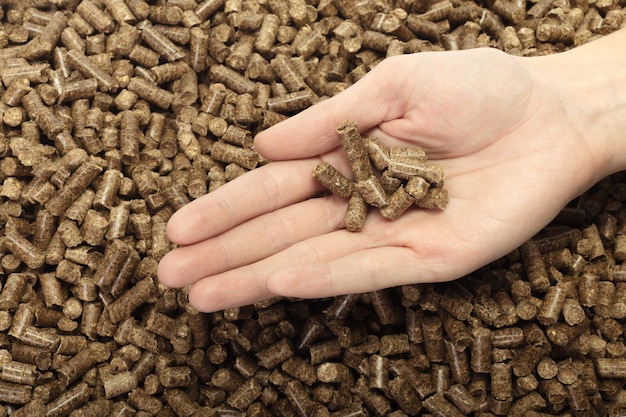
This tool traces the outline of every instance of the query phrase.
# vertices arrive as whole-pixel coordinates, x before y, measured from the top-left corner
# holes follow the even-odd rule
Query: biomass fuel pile
[[[200,314],[188,305],[185,290],[165,289],[156,282],[156,264],[172,247],[165,234],[167,220],[176,209],[267,162],[253,149],[253,135],[349,87],[386,57],[400,54],[494,46],[516,56],[558,53],[621,28],[625,3],[618,0],[491,0],[483,2],[408,0],[156,0],[0,0],[0,417],[199,416],[472,416],[621,415],[626,411],[626,347],[623,334],[626,316],[626,182],[623,173],[605,179],[562,212],[554,223],[513,253],[456,282],[438,285],[410,285],[365,294],[313,300],[277,299],[211,314]],[[428,188],[440,196],[429,208],[443,208],[447,200],[437,178],[430,177]]]

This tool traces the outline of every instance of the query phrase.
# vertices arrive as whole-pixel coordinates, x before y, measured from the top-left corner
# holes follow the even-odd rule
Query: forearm
[[[626,169],[626,28],[614,33],[563,53],[537,58],[530,58],[532,65],[545,75],[545,83],[557,89],[562,98],[564,107],[573,126],[589,145],[589,149],[593,154],[594,171],[598,180],[609,174]]]

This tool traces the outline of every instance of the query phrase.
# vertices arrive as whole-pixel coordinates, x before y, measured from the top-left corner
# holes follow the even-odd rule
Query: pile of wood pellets
[[[605,179],[566,208],[550,226],[513,253],[453,283],[405,286],[358,295],[312,300],[274,298],[258,304],[202,315],[188,305],[185,290],[166,289],[156,282],[156,264],[172,247],[165,234],[167,220],[176,209],[267,162],[255,152],[252,139],[256,133],[352,85],[388,55],[494,46],[514,55],[543,55],[566,50],[621,28],[624,14],[622,0],[440,0],[0,0],[0,417],[209,416],[283,417],[436,416],[614,416],[626,414],[626,263],[626,177],[620,173]]]

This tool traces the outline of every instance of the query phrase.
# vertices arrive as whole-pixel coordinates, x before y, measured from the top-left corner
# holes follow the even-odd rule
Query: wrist
[[[626,30],[621,30],[610,35],[560,54],[549,55],[544,57],[532,58],[539,72],[545,74],[543,84],[555,90],[561,101],[568,120],[574,130],[580,134],[581,140],[585,142],[588,149],[592,173],[592,181],[598,181],[609,174],[626,169]]]

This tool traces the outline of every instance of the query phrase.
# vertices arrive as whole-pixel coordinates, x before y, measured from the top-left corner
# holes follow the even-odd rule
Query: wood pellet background
[[[480,2],[453,0],[257,0],[0,0],[0,230],[0,416],[182,416],[463,416],[617,416],[626,415],[626,263],[626,179],[622,173],[607,178],[570,205],[550,226],[513,253],[456,282],[437,285],[412,285],[358,295],[316,300],[278,299],[212,314],[199,314],[187,305],[185,291],[161,288],[156,281],[156,262],[172,248],[165,235],[166,220],[182,205],[265,163],[251,146],[254,134],[356,82],[386,56],[423,51],[494,47],[515,55],[539,55],[560,52],[621,28],[624,0],[500,0]]]

